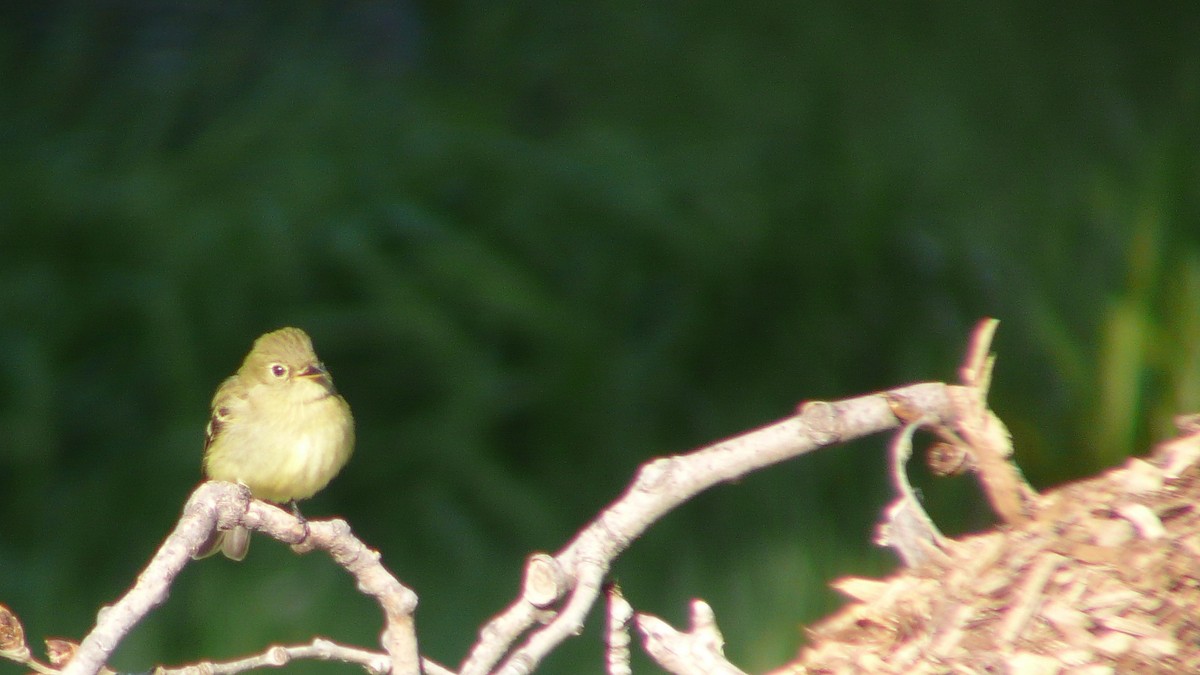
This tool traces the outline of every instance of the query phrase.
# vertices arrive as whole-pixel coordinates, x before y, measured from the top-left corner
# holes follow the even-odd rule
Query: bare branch
[[[609,583],[606,595],[608,602],[606,632],[606,675],[631,675],[630,654],[629,645],[630,641],[629,625],[633,615],[633,608],[623,595],[618,585],[614,583]]]
[[[416,594],[402,584],[382,565],[378,552],[367,547],[353,535],[346,521],[337,520],[311,521],[307,523],[310,536],[308,540],[314,547],[328,551],[335,562],[356,578],[358,590],[375,598],[384,614],[384,629],[381,635],[381,644],[392,660],[392,673],[415,674],[421,672],[414,618],[417,601]],[[282,510],[258,501],[251,503],[252,508],[257,505],[290,518],[294,517]]]
[[[101,609],[98,614],[96,626],[82,642],[74,657],[63,670],[64,675],[94,675],[133,627],[152,609],[165,602],[172,582],[218,523],[225,528],[231,527],[245,512],[249,497],[248,491],[242,490],[236,494],[218,484],[203,484],[193,494],[185,506],[183,515],[173,531],[160,547],[131,590],[115,604]]]
[[[386,674],[391,666],[391,658],[385,653],[371,651],[337,643],[321,638],[316,638],[310,644],[285,646],[278,645],[270,647],[259,654],[229,661],[219,662],[206,661],[175,668],[160,667],[153,671],[153,675],[232,675],[260,668],[285,666],[296,660],[312,660],[337,661],[361,666],[369,673],[376,675]],[[454,675],[451,671],[433,661],[423,659],[422,666],[424,675]]]
[[[259,654],[226,662],[202,662],[178,668],[157,668],[153,675],[232,675],[254,669],[266,667],[280,667],[299,659],[308,659],[343,662],[360,665],[374,675],[380,675],[390,669],[390,658],[385,654],[338,644],[318,637],[307,645],[273,646]]]
[[[687,633],[678,631],[661,619],[647,614],[638,614],[636,621],[639,630],[643,635],[646,650],[657,663],[669,672],[679,675],[745,675],[745,673],[727,661],[723,653],[723,637],[718,628],[711,608],[705,601],[697,599],[692,601],[690,618],[691,628]]]
[[[532,632],[521,647],[513,648],[514,643],[546,618],[545,593],[537,594],[537,606],[525,592],[481,630],[480,638],[461,668],[462,675],[485,675],[507,655],[498,673],[529,673],[553,647],[579,631],[583,619],[598,595],[602,581],[615,558],[658,519],[700,492],[718,484],[832,444],[848,441],[901,425],[892,407],[898,402],[929,417],[934,424],[945,427],[956,422],[961,405],[960,387],[938,383],[923,383],[837,402],[808,402],[792,417],[687,454],[657,459],[643,466],[626,492],[580,532],[564,549],[551,558],[543,554],[535,559],[544,566],[550,558],[558,563],[554,578],[559,579],[565,604],[547,625]]]
[[[199,486],[189,499],[179,521],[130,590],[113,605],[100,609],[96,625],[80,645],[75,655],[62,671],[63,675],[94,675],[133,627],[150,611],[165,601],[174,579],[208,538],[214,528],[226,529],[239,525],[260,531],[280,541],[307,549],[318,548],[329,552],[334,561],[354,576],[361,591],[375,598],[384,613],[385,625],[381,641],[394,673],[415,674],[420,672],[413,615],[416,605],[416,595],[397,581],[379,562],[379,555],[353,536],[347,524],[341,520],[303,522],[293,515],[268,503],[252,499],[244,487],[222,482],[208,482]]]
[[[1020,524],[1028,521],[1036,501],[1036,494],[1026,481],[1017,466],[1009,460],[1013,452],[1010,433],[1000,419],[988,408],[987,399],[995,357],[989,351],[998,320],[988,318],[981,321],[973,334],[966,361],[959,372],[963,381],[960,419],[955,429],[973,458],[975,467],[983,488],[994,510],[1009,524]]]

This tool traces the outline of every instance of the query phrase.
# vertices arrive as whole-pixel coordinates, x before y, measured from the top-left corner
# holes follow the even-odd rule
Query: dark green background
[[[23,617],[32,636],[82,637],[98,608],[124,592],[172,524],[197,477],[209,396],[261,332],[288,324],[307,328],[359,420],[356,458],[332,486],[305,507],[310,517],[340,514],[422,598],[417,620],[425,654],[456,666],[483,621],[512,599],[525,555],[558,548],[651,457],[689,449],[784,416],[802,399],[844,397],[919,380],[952,380],[971,326],[985,314],[1001,318],[993,405],[1014,431],[1018,460],[1039,488],[1099,470],[1169,434],[1171,414],[1200,407],[1200,6],[1178,2],[1111,8],[1089,3],[581,3],[185,2],[8,3],[0,13],[0,600]],[[615,569],[632,603],[681,624],[691,596],[713,603],[735,662],[754,671],[784,662],[801,643],[801,626],[837,607],[830,577],[886,574],[894,558],[868,545],[874,519],[887,500],[882,436],[797,460],[711,491],[654,526]],[[329,560],[258,539],[243,565],[212,559],[185,569],[168,600],[124,644],[112,664],[124,670],[234,656],[317,635],[374,646],[380,615]],[[937,520],[951,533],[984,527],[990,520],[970,480],[933,483],[915,472]],[[595,627],[547,661],[545,672],[600,672]],[[303,664],[304,671],[350,672],[350,666]]]

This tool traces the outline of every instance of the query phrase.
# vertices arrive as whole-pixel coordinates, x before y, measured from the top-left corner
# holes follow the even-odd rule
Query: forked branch
[[[229,483],[207,482],[198,487],[187,502],[181,519],[129,591],[113,605],[100,609],[96,625],[80,645],[74,656],[62,671],[63,675],[95,675],[128,632],[150,611],[166,600],[171,584],[214,529],[240,525],[263,532],[283,542],[307,549],[314,548],[327,551],[335,561],[355,577],[359,589],[376,600],[385,615],[381,643],[392,672],[418,674],[420,668],[413,617],[417,600],[415,593],[402,585],[380,563],[378,553],[368,548],[352,534],[344,520],[304,521],[266,502],[251,499],[247,490]]]

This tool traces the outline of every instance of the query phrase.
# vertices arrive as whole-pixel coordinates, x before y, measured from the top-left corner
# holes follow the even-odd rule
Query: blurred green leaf
[[[421,596],[421,647],[434,658],[456,665],[482,623],[516,594],[520,563],[531,550],[554,550],[624,487],[641,461],[713,441],[785,415],[801,399],[844,397],[918,380],[953,379],[972,325],[985,314],[1002,319],[992,403],[1014,433],[1018,460],[1039,487],[1093,472],[1170,434],[1170,418],[1200,401],[1200,180],[1195,153],[1200,103],[1200,13],[1186,4],[1131,8],[984,6],[729,5],[393,3],[367,1],[282,7],[264,4],[46,2],[0,9],[0,514],[0,598],[23,618],[28,635],[83,636],[97,609],[125,590],[171,525],[195,482],[209,397],[259,333],[290,323],[306,327],[354,409],[361,434],[355,461],[305,512],[342,515]],[[633,605],[681,621],[691,596],[712,601],[735,662],[758,671],[785,661],[802,642],[800,627],[838,604],[825,585],[833,576],[887,573],[891,558],[869,545],[871,525],[888,498],[880,439],[814,455],[712,491],[655,526],[617,566]],[[167,603],[124,644],[114,664],[128,670],[248,652],[319,633],[370,645],[379,617],[332,565],[263,542],[242,567],[207,561],[185,571]],[[924,488],[933,516],[953,531],[987,526],[989,515],[968,481]],[[547,673],[595,669],[601,648],[590,633],[547,663]],[[296,664],[297,671],[345,671],[334,664]]]

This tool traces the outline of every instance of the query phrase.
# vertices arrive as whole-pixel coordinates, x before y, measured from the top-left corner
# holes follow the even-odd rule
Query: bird
[[[354,451],[355,425],[348,403],[335,389],[332,377],[315,353],[310,337],[300,328],[286,327],[261,335],[255,342],[236,373],[223,381],[214,394],[204,442],[203,472],[207,479],[243,484],[255,498],[280,504],[290,504],[299,517],[295,503],[319,492],[342,470]],[[220,550],[228,559],[243,560],[249,548],[249,531],[240,526],[215,533],[192,557],[204,558]]]

